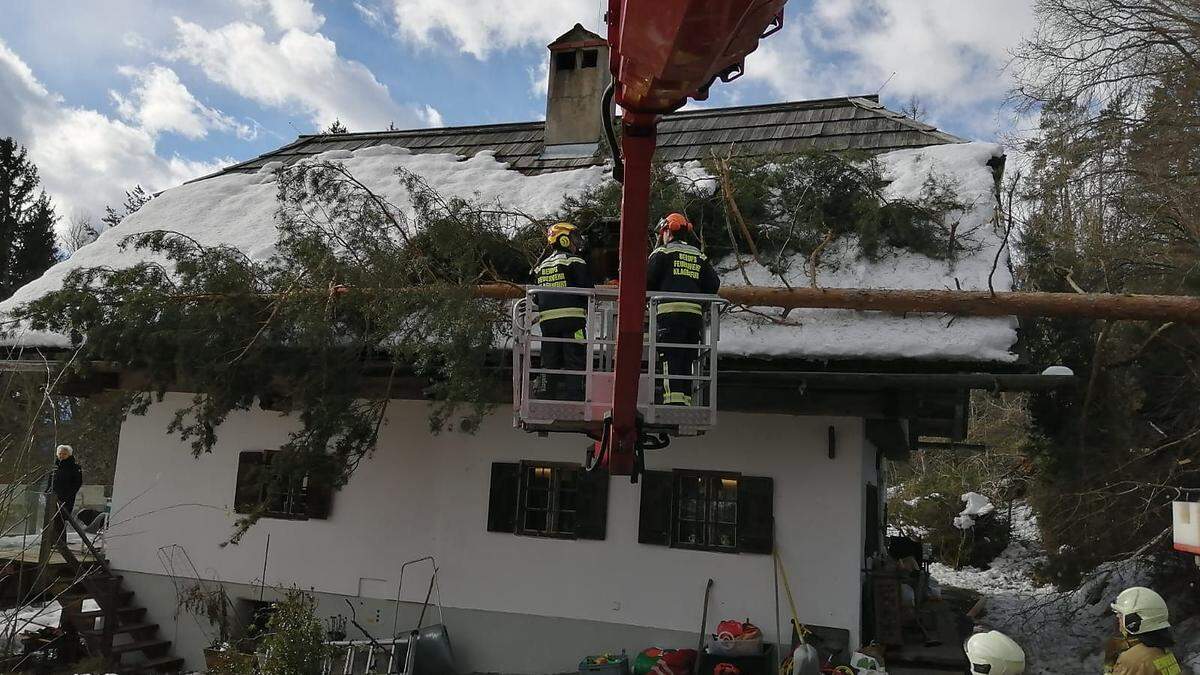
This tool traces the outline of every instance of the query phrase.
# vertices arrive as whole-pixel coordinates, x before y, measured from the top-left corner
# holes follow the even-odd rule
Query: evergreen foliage
[[[140,184],[134,186],[131,190],[125,191],[126,199],[120,212],[110,206],[105,206],[105,216],[100,219],[109,228],[118,226],[126,217],[139,210],[146,203],[154,197],[145,191]]]
[[[879,162],[869,156],[814,153],[770,158],[714,158],[703,165],[708,176],[698,179],[674,166],[655,165],[650,200],[650,214],[685,213],[695,225],[697,236],[709,257],[736,266],[740,257],[753,255],[776,274],[785,274],[797,254],[806,259],[835,242],[855,245],[862,256],[873,261],[901,248],[944,261],[972,248],[968,233],[959,232],[949,214],[962,207],[951,179],[930,174],[918,199],[888,199],[884,193],[888,181]],[[608,181],[566,201],[558,217],[582,225],[586,236],[597,236],[590,224],[620,216],[620,185]]]
[[[1200,331],[1171,323],[1037,319],[1025,325],[1025,341],[1032,363],[1068,365],[1082,378],[1078,391],[1042,392],[1031,397],[1032,432],[1024,447],[1038,468],[1029,499],[1037,507],[1049,556],[1047,577],[1072,587],[1098,564],[1138,552],[1167,554],[1170,500],[1200,492]],[[1020,231],[1021,263],[1017,274],[1021,291],[1200,294],[1200,74],[1179,60],[1157,69],[1152,52],[1135,55],[1149,69],[1120,96],[1106,97],[1102,107],[1085,95],[1050,99],[1042,108],[1040,128],[1026,150],[1031,160],[1029,175],[1016,186],[1024,204]],[[1134,63],[1134,47],[1125,45],[1121,62]],[[1087,25],[1093,15],[1079,13],[1073,31]],[[1188,38],[1179,45],[1200,51],[1200,43]]]
[[[279,486],[298,483],[306,475],[320,475],[337,488],[344,486],[358,463],[372,452],[390,400],[419,382],[431,402],[430,429],[473,429],[503,388],[497,376],[507,317],[503,303],[473,297],[474,286],[489,282],[524,282],[544,245],[544,223],[475,199],[445,199],[417,175],[402,169],[395,172],[410,198],[403,207],[386,202],[337,162],[315,162],[279,169],[276,255],[267,261],[254,261],[228,245],[207,246],[171,230],[143,232],[126,237],[121,245],[147,251],[151,260],[125,269],[95,268],[72,270],[61,289],[16,310],[15,317],[35,329],[72,335],[78,350],[77,369],[99,361],[145,375],[152,390],[132,397],[135,414],[172,388],[196,392],[168,426],[199,455],[213,450],[220,426],[230,414],[257,406],[294,413],[301,427],[290,436],[265,479]],[[947,192],[934,191],[914,202],[882,200],[883,177],[873,161],[854,162],[813,156],[728,164],[725,193],[707,191],[662,167],[656,169],[654,213],[680,209],[696,219],[709,252],[718,256],[749,244],[736,241],[727,203],[735,198],[762,255],[778,261],[835,236],[864,242],[865,255],[876,257],[901,244],[944,257],[962,246],[945,236],[944,210],[956,205]],[[568,199],[557,217],[575,220],[593,237],[599,229],[586,227],[617,212],[620,188],[607,182],[577,199]],[[231,540],[235,543],[264,511],[264,504],[239,522]]]
[[[10,137],[0,139],[0,299],[9,297],[16,289],[38,277],[56,261],[54,226],[57,218],[48,196],[40,188],[37,168],[27,159],[27,151]]]
[[[74,335],[81,352],[77,365],[104,360],[147,375],[155,390],[135,396],[132,406],[139,413],[175,384],[196,392],[190,404],[178,412],[169,427],[199,454],[212,451],[220,424],[234,411],[250,409],[256,402],[295,412],[302,425],[290,438],[268,478],[283,486],[309,473],[324,476],[341,488],[359,461],[372,451],[394,387],[416,376],[429,383],[431,430],[443,430],[458,410],[466,417],[460,427],[471,429],[493,400],[495,353],[506,318],[502,304],[472,297],[475,284],[522,275],[536,254],[508,236],[495,209],[463,199],[444,200],[414,173],[397,171],[412,196],[409,210],[383,201],[337,163],[313,163],[279,170],[277,255],[259,263],[228,246],[206,246],[175,232],[155,231],[128,236],[121,245],[146,250],[167,263],[145,262],[126,269],[94,268],[74,270],[61,288],[14,313],[34,327]],[[258,518],[256,513],[240,522],[234,541]],[[364,400],[364,387],[378,382],[378,397]]]
[[[331,648],[324,644],[325,638],[323,627],[315,613],[316,603],[312,596],[296,588],[287,590],[284,600],[274,603],[259,650],[262,654],[258,671],[259,675],[322,675],[324,660],[331,655]]]

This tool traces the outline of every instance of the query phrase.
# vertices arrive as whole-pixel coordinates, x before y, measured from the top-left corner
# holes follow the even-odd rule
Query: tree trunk
[[[1011,316],[1127,320],[1172,321],[1200,325],[1200,296],[1018,292],[919,290],[815,288],[782,288],[751,286],[726,286],[718,294],[731,303],[760,307],[775,307],[787,309],[816,308],[882,311],[896,314],[917,313],[932,313],[968,316]],[[521,297],[525,291],[519,286],[503,284],[491,284],[478,287],[479,298],[508,299]]]

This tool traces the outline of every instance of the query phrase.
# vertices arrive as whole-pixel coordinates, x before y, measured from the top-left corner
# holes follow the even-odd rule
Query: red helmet
[[[669,214],[658,222],[657,231],[660,234],[665,231],[669,231],[675,233],[681,231],[693,232],[693,226],[689,219],[684,215],[678,212]]]

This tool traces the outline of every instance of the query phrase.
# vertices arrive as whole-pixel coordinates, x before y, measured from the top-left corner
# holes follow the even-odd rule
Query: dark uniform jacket
[[[656,248],[650,255],[647,272],[647,290],[696,294],[714,294],[720,289],[720,279],[704,254],[696,247],[681,241],[673,241],[667,245]],[[698,303],[664,301],[659,304],[658,314],[677,313],[703,314],[703,310]]]
[[[82,486],[83,480],[81,468],[72,455],[63,460],[56,460],[55,467],[47,482],[47,491],[52,492],[61,499],[69,499],[75,495]]]
[[[554,288],[593,288],[594,284],[588,267],[584,259],[567,251],[555,250],[533,269],[534,283],[539,286]],[[539,321],[546,321],[564,318],[586,318],[587,297],[585,295],[547,292],[536,292],[535,299],[539,312]]]

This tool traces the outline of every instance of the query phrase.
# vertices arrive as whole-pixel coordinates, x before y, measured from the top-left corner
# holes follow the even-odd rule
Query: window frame
[[[669,546],[673,548],[735,554],[740,552],[739,531],[739,520],[741,507],[740,484],[743,476],[738,472],[704,470],[674,469],[671,478],[671,506],[669,538]],[[706,483],[706,495],[700,499],[703,505],[701,519],[683,519],[683,481],[689,479],[703,479]],[[718,509],[721,503],[729,503],[729,500],[719,499],[719,491],[714,497],[711,486],[714,481],[734,480],[733,518],[731,522],[721,522],[717,520],[710,520],[710,512]],[[723,546],[707,541],[709,528],[713,526],[727,526],[732,528],[733,540],[731,546]],[[698,523],[706,541],[702,543],[684,542],[679,533],[683,522]]]
[[[264,449],[239,452],[239,465],[235,480],[235,513],[244,514],[252,512],[253,506],[248,509],[239,503],[239,494],[253,486],[244,483],[253,480],[260,480],[261,474],[268,474],[267,479],[254,486],[256,494],[249,500],[252,505],[263,505],[264,509],[258,517],[264,518],[299,521],[328,519],[332,500],[332,491],[323,497],[328,503],[324,507],[322,515],[313,515],[314,481],[307,472],[296,485],[288,487],[286,494],[273,496],[269,493],[276,487],[276,483],[269,475],[272,459],[282,453],[278,450]],[[256,476],[242,474],[243,466],[257,466]],[[245,455],[258,455],[258,461],[251,463],[246,463]],[[276,499],[282,499],[281,504],[285,510],[276,510],[272,508]]]
[[[518,488],[518,499],[514,535],[540,538],[574,540],[578,538],[580,511],[579,506],[582,465],[576,463],[523,460],[519,462],[520,470]],[[543,510],[546,514],[546,530],[531,529],[526,527],[526,518],[529,511],[528,497],[530,490],[528,482],[529,470],[544,469],[550,471],[550,476],[546,506]],[[562,475],[567,471],[574,473],[574,508],[567,510],[561,509]],[[570,532],[558,531],[559,519],[564,511],[570,511],[574,523]]]
[[[599,63],[599,50],[594,48],[582,50],[580,59],[579,60],[579,68],[584,69],[597,68]]]

